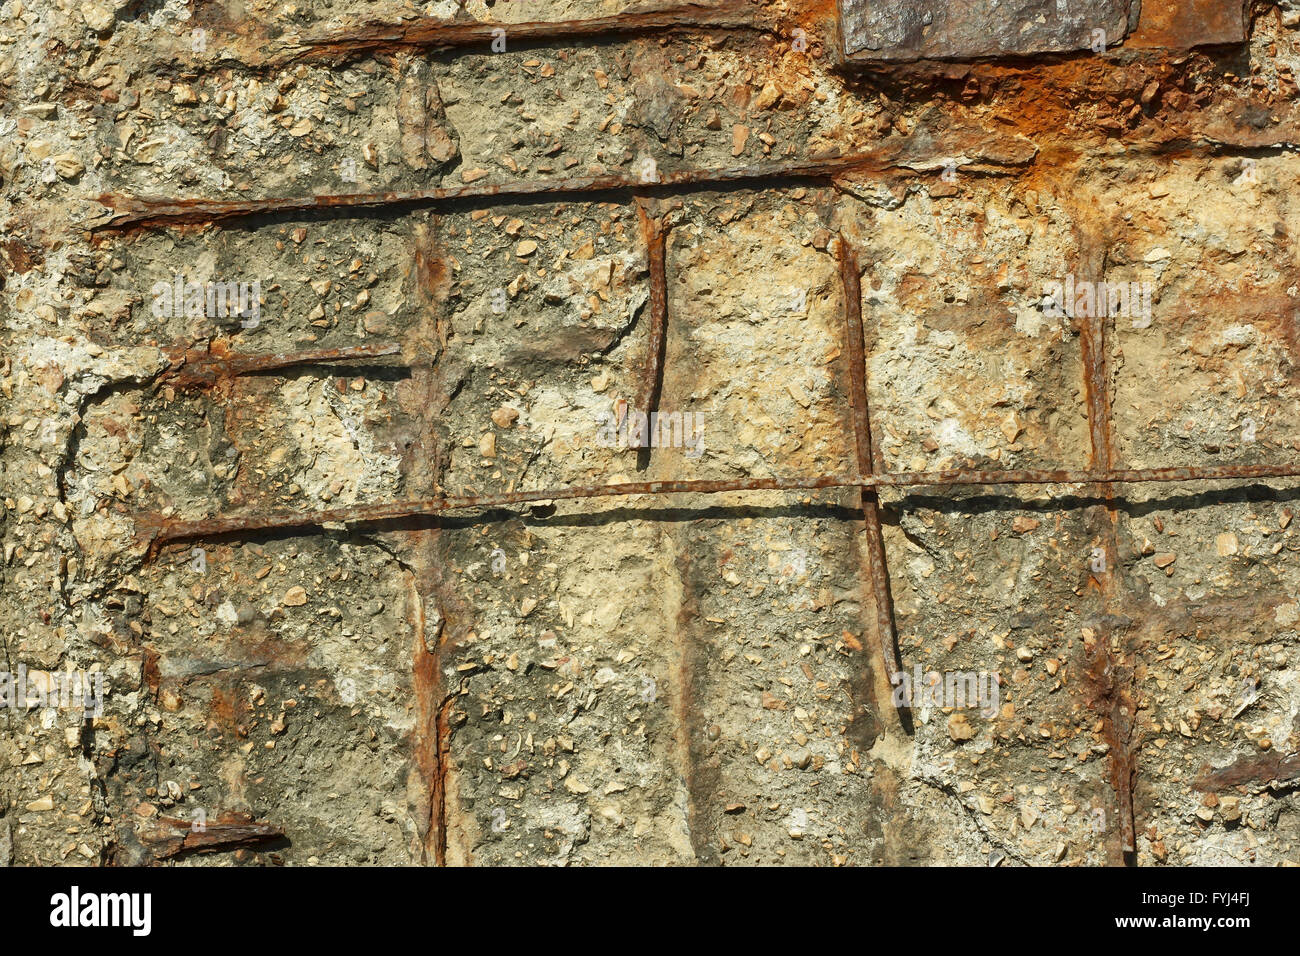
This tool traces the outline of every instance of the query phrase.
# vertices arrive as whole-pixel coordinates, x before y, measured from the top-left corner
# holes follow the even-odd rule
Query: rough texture
[[[1183,864],[1300,862],[1297,480],[1249,477],[1128,483],[1117,469],[1300,464],[1298,4],[1286,2],[928,4],[699,2],[650,13],[609,0],[310,4],[4,0],[0,19],[0,667],[46,689],[51,671],[103,676],[103,710],[9,705],[0,710],[0,862],[27,864]],[[732,482],[716,493],[650,493],[424,511],[401,503],[667,480]],[[996,700],[895,704],[891,676],[914,673],[998,675]],[[1066,282],[1148,284],[1111,317],[1051,307]],[[1088,483],[953,485],[938,470],[1069,469]],[[628,425],[651,410],[672,418],[652,448],[628,447]],[[234,309],[186,294],[185,283],[220,282]],[[855,487],[866,473],[926,473],[903,486]],[[237,519],[219,534],[168,536],[198,519]],[[393,503],[383,520],[348,520],[358,509]],[[303,521],[259,529],[259,517],[289,512]]]
[[[1070,4],[1052,0],[854,0],[840,0],[846,53],[881,60],[960,59],[1006,55],[1026,55],[1092,49],[1094,44],[1118,43],[1129,31],[1131,17],[1139,6],[1136,0],[1077,0]]]

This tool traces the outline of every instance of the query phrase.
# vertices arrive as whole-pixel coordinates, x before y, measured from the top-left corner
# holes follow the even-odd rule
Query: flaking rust
[[[757,21],[757,8],[748,0],[719,0],[715,2],[674,4],[590,18],[509,23],[445,20],[423,16],[396,22],[370,22],[339,31],[272,43],[264,51],[245,58],[247,66],[280,68],[300,62],[323,61],[336,65],[378,53],[399,50],[438,51],[478,47],[488,51],[498,38],[513,47],[560,41],[570,42],[628,38],[645,35],[704,30],[768,30]]]
[[[250,813],[234,811],[220,813],[216,819],[202,822],[165,817],[159,817],[154,825],[139,835],[140,843],[156,862],[195,853],[214,853],[258,846],[285,837],[285,830],[272,824],[256,822]]]
[[[1133,803],[1133,788],[1136,772],[1134,753],[1137,730],[1136,720],[1137,708],[1134,698],[1135,669],[1120,656],[1118,646],[1113,646],[1108,626],[1098,625],[1084,637],[1088,707],[1100,720],[1102,736],[1108,750],[1108,775],[1119,816],[1118,827],[1107,821],[1104,833],[1115,833],[1119,836],[1115,842],[1121,851],[1110,862],[1117,864],[1131,861],[1136,839]]]
[[[272,353],[253,354],[230,352],[219,346],[204,350],[178,346],[163,350],[172,363],[162,377],[162,381],[184,388],[209,388],[224,380],[242,375],[261,373],[304,365],[346,363],[371,360],[400,354],[402,348],[393,342],[335,348]]]
[[[1192,785],[1192,790],[1217,793],[1242,789],[1251,792],[1260,792],[1266,789],[1277,789],[1288,788],[1300,783],[1300,754],[1280,754],[1275,751],[1241,758],[1219,768],[1203,767]]]
[[[1291,182],[1296,61],[1292,14],[1243,0],[818,0],[794,8],[754,0],[659,0],[617,14],[527,23],[455,20],[403,13],[371,20],[368,7],[347,1],[319,14],[194,6],[190,33],[153,34],[96,1],[75,9],[70,24],[16,34],[7,54],[44,94],[19,109],[28,158],[5,177],[13,237],[0,244],[0,288],[18,320],[8,323],[2,374],[11,441],[0,471],[17,480],[6,518],[5,584],[12,619],[26,627],[17,650],[81,656],[79,617],[108,624],[95,638],[120,674],[136,654],[147,690],[167,714],[154,730],[132,721],[130,686],[79,740],[106,796],[98,829],[79,825],[53,781],[76,781],[76,747],[65,762],[58,741],[33,740],[33,759],[11,761],[24,862],[68,858],[72,834],[85,858],[112,862],[177,862],[190,855],[250,849],[285,840],[282,828],[232,811],[200,824],[140,804],[190,734],[232,725],[240,739],[258,722],[243,724],[253,686],[270,696],[324,694],[331,674],[297,688],[297,672],[325,652],[337,687],[345,673],[381,671],[372,646],[401,633],[378,690],[338,723],[293,741],[295,727],[268,727],[267,762],[236,775],[217,735],[185,769],[223,807],[310,789],[289,755],[319,748],[328,765],[378,777],[401,765],[406,779],[329,791],[335,816],[294,835],[294,855],[465,864],[491,860],[598,862],[611,853],[720,863],[724,852],[758,863],[810,859],[823,846],[837,865],[875,843],[879,833],[887,860],[910,863],[945,855],[967,863],[1020,810],[1002,847],[1020,862],[1046,862],[1074,801],[1104,807],[1107,862],[1137,863],[1138,819],[1163,862],[1159,830],[1178,828],[1170,797],[1193,790],[1284,795],[1300,781],[1293,727],[1259,707],[1266,754],[1241,749],[1225,722],[1182,731],[1195,760],[1210,760],[1190,785],[1177,779],[1175,747],[1146,760],[1137,787],[1142,723],[1148,705],[1173,716],[1171,697],[1216,694],[1225,661],[1178,661],[1181,689],[1144,659],[1144,628],[1172,645],[1223,632],[1222,625],[1290,600],[1283,552],[1291,511],[1266,529],[1277,566],[1262,554],[1255,528],[1214,529],[1215,548],[1194,545],[1213,526],[1196,508],[1287,497],[1290,486],[1247,494],[1243,482],[1298,478],[1291,395],[1298,378],[1273,346],[1281,335],[1296,351],[1280,254],[1295,232],[1286,204],[1275,204],[1279,182]],[[883,711],[861,679],[902,667],[882,518],[882,488],[997,491],[994,501],[953,494],[944,507],[985,526],[993,546],[935,550],[951,566],[916,571],[899,550],[892,585],[934,603],[937,631],[1001,634],[1052,613],[1022,557],[1062,557],[1052,585],[1084,640],[1053,690],[1070,723],[1083,711],[1091,744],[1045,801],[1011,802],[1043,770],[1014,752],[988,781],[990,761],[952,774],[1012,798],[970,817],[948,803],[966,792],[932,778],[929,794],[883,755],[910,742],[863,721],[850,727],[871,700],[871,721]],[[804,283],[781,259],[783,239],[821,252],[832,221],[846,225],[833,252],[844,294],[844,315],[808,314],[795,328],[829,336],[826,362],[848,372],[806,366],[818,383],[848,393],[837,410],[786,407],[780,377],[764,368],[735,393],[765,410],[786,435],[807,440],[788,460],[728,457],[722,441],[714,462],[728,478],[684,480],[694,472],[664,451],[654,451],[655,482],[609,478],[571,415],[600,401],[584,385],[587,364],[621,374],[637,413],[649,416],[711,380],[744,338],[702,346],[670,308],[703,291],[699,264],[713,260],[709,297],[754,295],[748,276],[764,276],[769,289]],[[294,218],[353,222],[356,244],[371,244],[377,315],[359,314],[358,339],[345,324],[322,333],[339,348],[299,348],[322,342],[297,322],[266,323],[264,353],[235,350],[240,338],[108,354],[147,330],[136,313],[143,278],[130,272],[159,255],[194,255],[197,266],[329,274],[329,241],[293,249],[269,234]],[[356,442],[377,484],[314,498],[291,439],[258,460],[258,441],[239,441],[276,401],[280,377],[375,363],[396,386],[373,392],[364,381],[346,392],[366,439]],[[1167,313],[1153,326],[1120,327],[1094,317],[1078,327],[1085,409],[1064,408],[1077,384],[1072,366],[1055,362],[1074,342],[1020,327],[1012,335],[1001,306],[1032,304],[1038,262],[1099,278],[1115,272],[1157,272]],[[664,520],[649,508],[562,515],[542,552],[554,560],[482,571],[494,523],[545,523],[553,502],[649,497],[667,509],[677,558],[638,575],[638,540],[606,579],[582,535],[591,524]],[[776,588],[752,573],[722,600],[718,572],[746,545],[760,558],[773,540],[747,503],[704,497],[766,491],[764,504],[791,518],[837,516],[836,540],[853,540],[854,569],[827,562],[846,586]],[[547,341],[516,362],[517,345],[573,302],[607,252],[633,260],[625,229],[633,212],[647,253],[641,318],[604,312],[602,328],[635,328],[624,349],[588,349],[587,328],[570,351],[582,373]],[[618,614],[636,640],[671,641],[679,686],[672,702],[621,723],[616,683],[600,677],[563,729],[499,749],[490,723],[527,717],[538,729],[582,695],[589,665],[580,627],[626,679],[645,658],[633,642],[616,658],[603,623]],[[957,342],[917,378],[969,379],[970,408],[942,412],[975,438],[950,443],[939,428],[909,418],[891,363],[876,366],[888,416],[871,400],[870,353]],[[1119,524],[1129,484],[1199,482],[1172,505],[1179,555],[1146,549],[1167,577],[1149,576],[1120,530],[1166,532],[1139,507]],[[1230,321],[1232,361],[1243,369],[1216,409],[1149,395],[1161,392],[1160,371],[1229,369],[1218,348],[1202,348]],[[532,287],[544,299],[536,312],[527,285],[511,291],[512,321],[477,323],[478,296],[505,279],[501,258],[570,293]],[[176,547],[177,565],[151,567],[116,593],[107,569],[131,518],[149,559]],[[1081,468],[1020,468],[1046,436],[1066,454],[1076,433],[1060,419],[1087,412],[1088,464]],[[643,622],[618,605],[621,590],[652,582],[683,593],[674,624],[650,614]],[[997,741],[1017,720],[1064,739],[1020,679],[1014,705],[978,731]],[[627,753],[598,723],[676,743],[677,767],[624,759]],[[717,216],[742,242],[721,266],[695,233],[668,216]],[[559,566],[605,600],[609,612],[576,627]],[[204,713],[203,698],[179,699],[177,677],[200,666],[227,670]],[[783,762],[780,712],[804,713],[810,762]],[[1159,468],[1202,436],[1168,436],[1176,417],[1205,418],[1204,463]],[[1221,225],[1227,258],[1204,255],[1207,241],[1174,226],[1188,208]],[[1019,561],[1004,603],[963,600],[990,572]],[[847,667],[830,654],[833,635],[813,615],[845,613],[842,623],[875,631],[862,645],[846,627]],[[58,228],[80,198],[107,190],[143,190],[139,196],[107,194],[82,233]],[[529,254],[509,257],[505,206],[528,207]],[[349,744],[366,721],[399,729],[371,761]],[[767,639],[808,631],[791,684],[771,668],[793,649]],[[1266,427],[1256,449],[1236,445],[1236,400]],[[1013,521],[1014,538],[1000,534],[1003,502],[1057,515],[1057,522]],[[516,806],[509,830],[483,832],[485,803],[497,795]],[[186,568],[180,542],[245,536]],[[978,407],[981,392],[1001,385],[1001,443]],[[394,809],[400,832],[363,829],[356,811]],[[852,436],[852,453],[820,456],[823,425]],[[1242,570],[1231,604],[1186,583],[1227,580]],[[717,568],[707,557],[706,514],[727,530]],[[290,533],[339,532],[281,561]],[[570,217],[575,229],[546,220],[545,206],[612,207]],[[758,720],[743,710],[749,682],[771,679]],[[165,414],[154,415],[126,392],[165,387]],[[1155,387],[1118,392],[1121,336],[1126,365]],[[754,743],[739,774],[725,773],[727,754],[744,735]],[[985,750],[935,732],[941,759]],[[574,682],[551,688],[528,668],[559,664]],[[533,436],[574,438],[531,473],[547,442],[526,449]],[[891,496],[890,513],[927,523],[920,503]],[[301,403],[285,403],[311,439],[321,424]],[[935,631],[906,636],[920,659],[934,653]],[[401,285],[401,246],[412,235],[414,281]],[[768,648],[728,666],[731,639]],[[889,310],[863,302],[863,263]],[[863,768],[871,775],[860,809],[846,785]],[[630,164],[639,151],[666,167],[648,179]],[[1277,574],[1276,593],[1249,589],[1260,567]],[[337,821],[357,824],[357,848],[339,848]],[[164,198],[179,183],[225,199]],[[598,129],[599,146],[581,140],[585,121],[614,113]],[[1051,639],[1050,626],[1031,633],[1026,664]],[[168,512],[131,514],[129,502],[170,501]],[[851,710],[831,702],[835,682],[848,678]],[[370,546],[384,550],[354,567],[341,554]],[[377,176],[343,171],[358,149]],[[912,470],[887,472],[880,440]],[[889,75],[845,75],[849,64],[888,67]],[[806,819],[774,823],[773,808],[792,806]],[[321,642],[322,627],[341,625],[350,640]],[[522,747],[542,755],[526,785]],[[759,344],[780,369],[786,342]],[[697,382],[676,374],[679,361],[699,361]],[[1134,459],[1158,467],[1124,468],[1117,434]],[[1011,371],[1012,342],[1035,360]],[[141,232],[173,230],[206,249]],[[312,453],[321,475],[345,460]],[[931,213],[939,231],[955,236],[926,245]],[[173,403],[171,391],[203,391],[201,400]],[[528,654],[534,638],[566,657]],[[1258,235],[1233,235],[1234,223],[1259,223]],[[195,334],[198,323],[168,325],[169,335]],[[282,687],[260,687],[274,669],[287,675]],[[69,117],[90,116],[81,133],[65,127]],[[762,219],[765,204],[781,205],[781,219]],[[293,279],[283,286],[285,309],[296,300]],[[1262,642],[1281,615],[1254,628]],[[1059,234],[1074,220],[1077,248]],[[1211,733],[1226,752],[1206,755]]]

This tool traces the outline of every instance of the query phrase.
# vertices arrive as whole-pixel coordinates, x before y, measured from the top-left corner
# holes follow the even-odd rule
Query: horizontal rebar
[[[164,348],[164,352],[172,361],[174,369],[167,374],[170,380],[183,387],[207,386],[219,379],[302,365],[357,361],[400,354],[401,348],[396,342],[379,344],[257,354],[222,352],[188,349],[182,346]]]
[[[1011,484],[1063,484],[1171,482],[1234,479],[1300,477],[1300,465],[1237,465],[1111,470],[1023,470],[904,472],[881,475],[660,481],[567,487],[479,496],[457,496],[361,505],[313,511],[286,511],[179,521],[154,514],[137,516],[137,525],[157,529],[151,539],[160,543],[245,532],[308,527],[330,524],[375,522],[434,515],[446,512],[558,500],[680,493],[705,494],[765,490],[793,491],[838,488],[969,486]]]
[[[293,39],[271,47],[264,55],[251,54],[241,61],[247,66],[281,67],[293,63],[323,59],[338,63],[380,51],[405,50],[440,50],[479,46],[486,52],[503,52],[520,44],[534,44],[548,41],[629,37],[642,34],[705,29],[769,30],[753,20],[757,9],[747,0],[712,0],[708,3],[689,3],[583,19],[518,22],[451,21],[430,17],[413,18],[397,23],[372,22],[329,33]],[[504,41],[497,51],[492,48],[493,41]]]
[[[617,173],[488,184],[473,184],[425,189],[242,200],[156,199],[104,193],[98,201],[119,213],[91,229],[96,232],[116,232],[139,227],[211,223],[267,214],[353,208],[364,209],[392,206],[419,206],[502,197],[519,198],[565,196],[579,198],[585,194],[609,192],[654,192],[677,187],[716,183],[734,183],[770,179],[826,179],[858,170],[883,172],[894,165],[888,153],[883,151],[790,162],[773,161],[737,167],[683,170],[659,173],[653,181]]]

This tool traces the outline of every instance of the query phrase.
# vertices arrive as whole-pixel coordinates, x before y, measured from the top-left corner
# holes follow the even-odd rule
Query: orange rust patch
[[[1137,48],[1188,49],[1195,46],[1240,43],[1246,40],[1247,22],[1244,3],[1240,0],[1143,0],[1138,28],[1125,44]]]

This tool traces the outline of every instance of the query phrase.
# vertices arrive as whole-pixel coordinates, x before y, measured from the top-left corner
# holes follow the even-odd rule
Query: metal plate
[[[1153,47],[1171,49],[1188,49],[1201,45],[1234,44],[1246,42],[1248,22],[1244,0],[1145,0],[1142,5],[1140,23],[1130,42],[1133,47]]]
[[[1099,39],[1109,47],[1121,41],[1137,23],[1138,0],[838,0],[846,56],[853,60],[912,61],[920,59],[942,59],[955,60],[1074,51],[1092,48]]]

